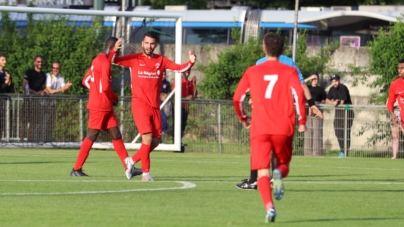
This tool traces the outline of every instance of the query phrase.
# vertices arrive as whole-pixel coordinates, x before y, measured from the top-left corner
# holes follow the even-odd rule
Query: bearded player
[[[133,165],[128,167],[125,163],[125,159],[129,159],[128,154],[125,148],[115,115],[113,108],[117,103],[119,97],[112,91],[112,81],[111,62],[108,60],[111,50],[114,50],[114,54],[121,46],[122,40],[111,37],[107,39],[103,52],[94,58],[90,68],[82,82],[84,86],[89,89],[89,100],[87,106],[89,113],[88,127],[87,134],[82,143],[76,163],[70,175],[73,176],[89,176],[83,172],[82,168],[88,156],[94,142],[96,140],[100,130],[107,130],[111,137],[114,148],[124,166],[126,175],[129,180],[134,175],[133,170]],[[126,174],[128,171],[130,175]]]
[[[142,42],[142,52],[120,57],[114,57],[112,62],[118,65],[129,67],[131,72],[132,113],[137,128],[142,138],[142,143],[140,148],[131,158],[127,160],[126,165],[130,167],[135,163],[141,161],[143,175],[141,181],[155,181],[149,173],[150,167],[150,152],[157,147],[161,140],[162,125],[160,111],[160,89],[162,85],[163,72],[166,70],[182,73],[190,69],[194,64],[196,60],[196,54],[192,51],[189,52],[189,61],[184,64],[177,64],[162,55],[154,54],[154,51],[158,44],[158,38],[157,33],[148,31],[144,34],[144,38]]]
[[[263,50],[267,57],[267,61],[261,64],[249,67],[244,74],[235,92],[233,99],[235,109],[238,116],[244,127],[250,130],[251,170],[258,170],[258,188],[267,212],[266,221],[275,221],[276,213],[272,197],[272,190],[270,184],[270,170],[272,151],[277,160],[277,165],[273,172],[273,192],[277,201],[283,197],[284,189],[282,181],[289,173],[289,165],[292,155],[292,147],[296,117],[295,108],[298,116],[299,132],[305,132],[306,115],[304,91],[298,78],[297,69],[278,62],[278,58],[281,54],[283,49],[283,39],[274,33],[269,33],[264,36],[263,43]],[[254,105],[252,109],[252,116],[251,125],[249,124],[247,116],[244,111],[243,104],[244,99],[247,92],[250,92]]]

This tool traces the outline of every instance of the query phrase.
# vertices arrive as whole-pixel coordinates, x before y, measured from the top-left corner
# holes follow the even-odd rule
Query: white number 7
[[[264,81],[269,81],[269,82],[268,86],[266,90],[265,97],[266,99],[270,99],[272,95],[272,92],[276,82],[277,82],[278,78],[278,75],[265,75],[264,77]]]

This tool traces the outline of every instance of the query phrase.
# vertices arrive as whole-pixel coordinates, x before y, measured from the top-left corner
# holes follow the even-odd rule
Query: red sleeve
[[[113,62],[114,64],[122,66],[129,67],[132,65],[133,59],[137,58],[137,55],[135,54],[128,55],[120,57],[118,56],[116,56],[116,54],[114,50],[112,50],[110,56],[109,54],[108,60],[109,62]]]
[[[395,88],[394,83],[395,85],[394,81],[390,86],[389,91],[388,99],[387,101],[387,105],[386,103],[388,111],[393,111],[394,109],[394,103],[395,103],[397,98],[397,94],[395,94],[394,89],[395,91],[394,86]]]
[[[246,96],[246,94],[250,89],[250,87],[248,79],[247,72],[242,76],[242,77],[235,91],[235,93],[233,97],[233,102],[236,113],[239,119],[240,120],[244,122],[247,120],[247,116],[244,110],[243,102]]]
[[[101,85],[100,90],[106,94],[109,99],[118,101],[118,99],[117,95],[113,92],[112,88],[112,84],[110,80],[111,72],[110,68],[110,64],[106,63],[105,63],[100,67],[102,68],[101,73]]]
[[[90,89],[90,85],[92,73],[92,65],[85,75],[82,80],[82,82],[83,86],[84,86],[88,89]]]
[[[299,79],[297,70],[294,68],[292,68],[292,74],[290,77],[290,88],[295,101],[296,113],[298,116],[298,121],[299,125],[304,125],[306,122],[306,100],[304,95],[304,91],[302,87],[301,83]]]
[[[186,62],[188,63],[181,64],[177,64],[168,59],[169,58],[163,57],[164,70],[165,69],[175,72],[180,73],[184,72],[190,69],[191,69],[194,64],[190,61]]]

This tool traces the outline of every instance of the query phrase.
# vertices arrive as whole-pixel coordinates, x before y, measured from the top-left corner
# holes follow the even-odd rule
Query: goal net
[[[13,81],[18,95],[11,95],[2,101],[6,114],[0,114],[0,138],[8,144],[2,146],[21,147],[57,147],[66,148],[79,147],[86,134],[88,113],[85,108],[87,101],[86,96],[50,95],[43,97],[25,94],[25,88],[21,88],[22,77],[27,69],[34,67],[33,58],[37,55],[43,55],[45,59],[43,72],[51,72],[50,66],[53,61],[59,61],[62,69],[61,74],[73,83],[72,89],[81,89],[81,80],[89,66],[93,57],[102,51],[102,46],[97,44],[105,42],[108,36],[123,37],[121,56],[143,51],[140,44],[146,31],[153,31],[159,34],[159,46],[155,49],[155,53],[163,55],[177,63],[182,63],[182,24],[181,15],[162,11],[135,11],[81,10],[53,8],[0,6],[1,17],[0,30],[0,52],[7,55],[7,66],[13,75]],[[115,112],[127,149],[138,149],[141,142],[131,113],[130,86],[130,73],[128,69],[113,66],[114,78],[113,82],[114,90],[121,98]],[[162,104],[161,109],[165,105],[172,104],[173,115],[170,121],[170,131],[163,136],[164,142],[155,149],[162,150],[180,151],[181,144],[181,74],[168,72],[167,78],[175,82],[175,89]],[[106,132],[102,132],[92,147],[102,149],[113,149],[109,136]],[[11,45],[7,45],[6,41],[13,42],[30,42],[32,47],[21,51],[22,56],[16,56]],[[64,47],[70,44],[63,41],[72,36],[77,38],[77,42],[71,47]],[[93,56],[78,60],[74,59],[94,51]],[[59,27],[68,27],[67,32]],[[63,30],[67,34],[60,34]]]

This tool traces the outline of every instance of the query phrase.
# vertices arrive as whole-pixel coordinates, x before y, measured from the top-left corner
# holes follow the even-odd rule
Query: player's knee
[[[94,142],[97,138],[98,136],[99,131],[97,130],[88,130],[86,137],[90,140]]]

